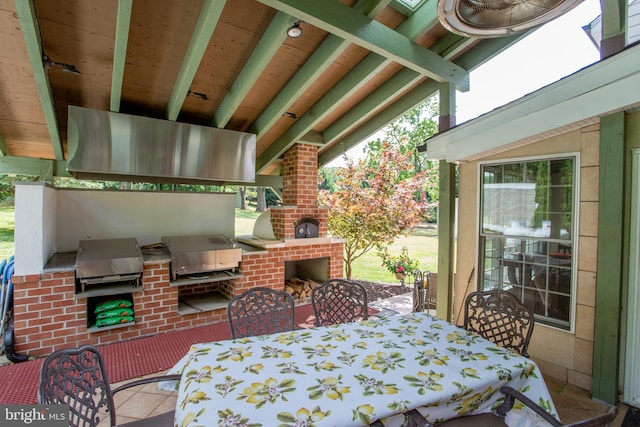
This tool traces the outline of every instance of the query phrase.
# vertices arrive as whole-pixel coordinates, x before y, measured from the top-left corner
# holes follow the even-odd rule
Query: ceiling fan
[[[438,0],[438,15],[441,23],[451,32],[468,37],[485,38],[506,36],[521,32],[550,21],[567,12],[579,4],[583,0]]]

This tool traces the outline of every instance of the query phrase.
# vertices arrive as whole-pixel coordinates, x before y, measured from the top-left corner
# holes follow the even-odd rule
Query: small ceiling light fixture
[[[208,96],[205,93],[195,92],[190,89],[189,90],[186,96],[194,96],[199,99],[202,100],[208,100]]]
[[[43,64],[46,69],[50,69],[52,66],[56,66],[62,68],[62,71],[77,75],[81,74],[79,70],[74,65],[52,61],[47,55],[43,55]]]
[[[299,38],[302,34],[302,30],[300,26],[301,21],[296,21],[292,26],[287,29],[287,36],[291,38]]]

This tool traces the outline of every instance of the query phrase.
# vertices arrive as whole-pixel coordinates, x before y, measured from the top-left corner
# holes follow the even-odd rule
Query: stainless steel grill
[[[242,249],[235,244],[232,240],[223,235],[200,235],[196,236],[172,236],[162,237],[162,241],[167,247],[171,254],[171,270],[173,281],[180,276],[199,275],[212,272],[227,271],[236,273],[242,260]]]
[[[76,257],[75,273],[84,293],[87,285],[105,285],[127,281],[139,281],[143,270],[143,256],[136,238],[123,238],[121,239],[103,239],[81,240]]]

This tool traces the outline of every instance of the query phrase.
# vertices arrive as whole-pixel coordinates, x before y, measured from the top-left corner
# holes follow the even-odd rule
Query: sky
[[[470,72],[470,90],[464,93],[456,92],[456,119],[458,125],[508,103],[571,74],[599,60],[599,51],[582,28],[600,15],[600,0],[585,0],[569,12],[544,25],[527,37],[481,66]],[[360,158],[365,142],[361,142],[346,153],[353,159]],[[341,157],[331,162],[326,166],[343,166],[343,161]],[[373,140],[384,135],[380,132],[366,140]]]

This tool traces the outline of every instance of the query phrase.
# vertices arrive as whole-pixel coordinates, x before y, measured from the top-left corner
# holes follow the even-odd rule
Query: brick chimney
[[[294,144],[284,155],[282,168],[283,186],[283,206],[271,207],[271,222],[276,238],[286,240],[295,238],[295,227],[305,218],[312,218],[318,221],[318,237],[326,237],[328,231],[327,226],[328,208],[318,206],[317,202],[318,190],[318,151],[317,146],[306,144]]]

